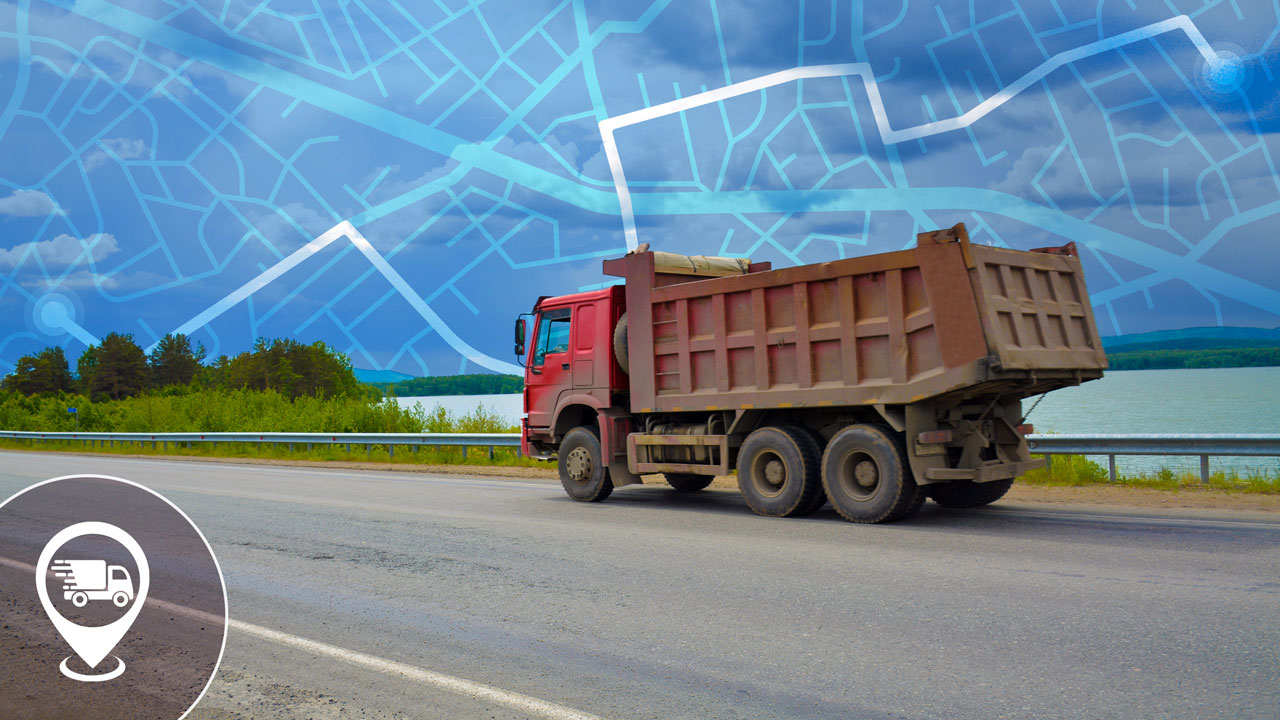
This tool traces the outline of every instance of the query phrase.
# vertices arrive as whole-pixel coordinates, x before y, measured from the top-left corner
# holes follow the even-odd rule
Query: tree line
[[[383,383],[372,383],[377,387],[385,390],[387,394],[399,397],[504,394],[520,393],[523,389],[523,378],[516,375],[478,374],[422,377]]]
[[[192,345],[188,337],[181,334],[165,335],[148,355],[129,334],[112,333],[80,355],[73,374],[61,347],[54,346],[19,359],[14,371],[0,382],[1,389],[29,396],[78,392],[95,400],[114,400],[187,387],[229,389],[272,390],[288,398],[349,396],[363,393],[348,358],[322,342],[305,344],[289,339],[258,339],[251,350],[231,357],[224,355],[207,364],[204,345]]]
[[[1172,350],[1148,350],[1113,352],[1107,354],[1110,369],[1119,370],[1263,367],[1280,366],[1280,347],[1244,347],[1197,350],[1176,349]]]

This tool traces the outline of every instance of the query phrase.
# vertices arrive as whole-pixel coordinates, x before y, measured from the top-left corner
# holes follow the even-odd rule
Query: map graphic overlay
[[[1280,150],[1280,0],[1081,4],[1061,2],[740,2],[700,0],[513,2],[367,0],[181,3],[158,0],[22,0],[0,3],[0,373],[47,345],[62,345],[71,359],[111,331],[131,333],[145,349],[170,332],[188,333],[214,356],[244,352],[258,336],[321,340],[350,355],[355,366],[417,375],[519,371],[510,354],[511,319],[540,296],[602,287],[600,261],[644,242],[668,251],[748,257],[786,266],[910,247],[916,232],[966,222],[974,241],[1023,249],[1078,242],[1103,335],[1198,325],[1280,326],[1280,245],[1273,240],[1280,198],[1274,155]]]

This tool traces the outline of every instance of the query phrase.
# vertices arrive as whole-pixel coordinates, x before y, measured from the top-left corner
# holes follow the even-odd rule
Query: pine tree
[[[24,356],[19,359],[14,372],[2,380],[3,388],[29,395],[69,392],[72,388],[72,378],[62,347],[48,347],[36,354]]]
[[[188,337],[182,334],[174,335],[170,334],[162,338],[148,358],[152,387],[157,388],[188,385],[196,376],[206,352],[202,344],[193,350]]]
[[[104,395],[112,399],[118,399],[139,394],[146,388],[148,379],[148,369],[145,352],[134,342],[131,334],[121,334],[113,332],[105,337],[96,349],[96,366],[88,386],[92,396]]]

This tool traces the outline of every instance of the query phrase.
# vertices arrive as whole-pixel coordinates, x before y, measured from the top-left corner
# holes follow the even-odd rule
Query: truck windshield
[[[534,360],[535,366],[544,364],[546,354],[567,353],[570,335],[570,309],[548,311],[541,318],[535,347]]]

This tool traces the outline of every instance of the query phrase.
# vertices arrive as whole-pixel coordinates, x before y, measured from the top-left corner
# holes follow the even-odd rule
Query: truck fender
[[[918,485],[924,485],[937,481],[926,480],[926,470],[934,468],[947,468],[947,459],[945,449],[940,446],[921,445],[917,440],[920,433],[937,429],[937,423],[934,404],[930,402],[918,402],[905,406],[905,439],[909,464]]]
[[[585,421],[594,420],[600,409],[607,407],[606,403],[589,393],[576,393],[570,390],[566,390],[559,395],[553,415],[551,426],[552,438],[554,442],[559,443],[567,433],[575,427],[590,423]],[[566,411],[581,412],[585,416],[575,421],[570,421],[567,425],[564,421]]]

